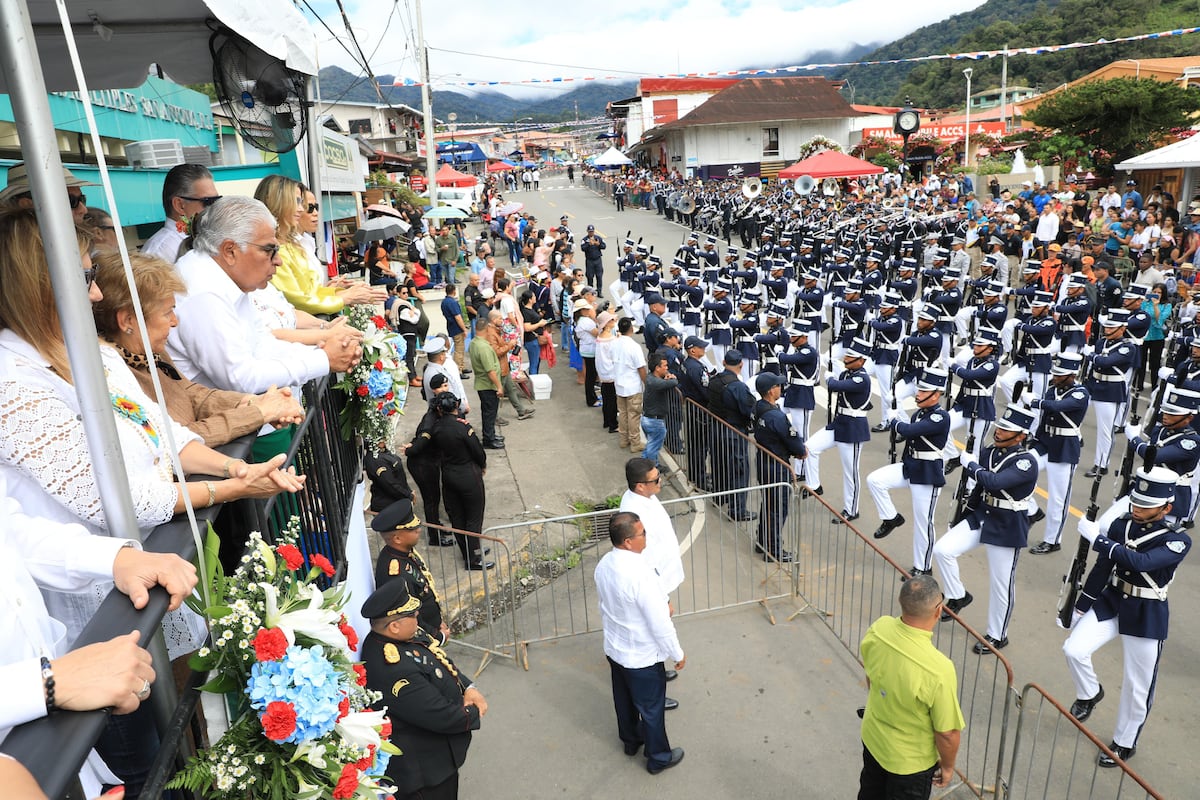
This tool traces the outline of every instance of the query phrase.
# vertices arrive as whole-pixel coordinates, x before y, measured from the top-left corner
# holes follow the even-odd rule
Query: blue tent
[[[438,162],[454,164],[465,163],[485,162],[489,160],[477,143],[454,143],[454,152],[438,152]],[[468,148],[460,151],[464,147]]]

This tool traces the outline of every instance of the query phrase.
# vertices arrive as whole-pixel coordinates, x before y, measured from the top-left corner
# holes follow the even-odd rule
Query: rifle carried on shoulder
[[[966,490],[968,478],[967,471],[964,467],[960,472],[960,476],[955,495],[955,509],[951,519],[951,527],[960,523],[966,513],[965,505],[967,497]],[[973,409],[969,425],[969,432],[966,447],[966,452],[974,452],[976,440],[976,428],[978,413],[978,402]],[[1014,396],[1019,396],[1014,390]]]
[[[1074,557],[1067,572],[1063,577],[1063,581],[1059,595],[1057,609],[1059,621],[1064,629],[1070,629],[1076,602],[1084,580],[1090,542],[1081,534]],[[1094,522],[1100,513],[1097,499],[1103,476],[1098,474],[1093,480],[1090,494],[1089,505],[1086,511],[1086,519]]]

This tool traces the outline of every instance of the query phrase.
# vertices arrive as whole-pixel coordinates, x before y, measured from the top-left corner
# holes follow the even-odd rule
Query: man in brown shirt
[[[506,396],[517,413],[518,419],[523,420],[533,416],[534,408],[517,386],[511,375],[508,355],[515,345],[509,343],[504,340],[501,328],[503,318],[499,310],[493,310],[489,312],[490,324],[482,335],[495,351],[500,362],[502,387]]]

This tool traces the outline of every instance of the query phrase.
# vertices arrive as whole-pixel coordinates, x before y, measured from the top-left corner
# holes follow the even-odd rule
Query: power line
[[[624,70],[618,70],[565,64],[498,56],[439,48],[432,47],[428,48],[440,52],[488,59],[555,67],[586,70],[609,73],[617,73],[640,76],[647,73]]]

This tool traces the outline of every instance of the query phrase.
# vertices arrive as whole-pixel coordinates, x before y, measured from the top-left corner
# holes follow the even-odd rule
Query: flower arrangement
[[[341,433],[348,442],[356,434],[361,435],[365,443],[374,446],[382,446],[390,438],[392,417],[403,412],[406,395],[407,372],[405,363],[406,343],[402,337],[390,329],[385,319],[368,306],[351,306],[346,309],[347,324],[363,332],[362,357],[358,364],[348,372],[336,386],[347,394],[348,400],[341,413]]]
[[[307,562],[295,544],[300,526],[294,517],[271,548],[257,532],[251,533],[247,553],[232,576],[224,577],[216,555],[220,544],[210,528],[205,548],[207,608],[193,598],[192,605],[210,621],[211,647],[202,648],[190,662],[194,669],[212,671],[213,677],[201,690],[236,695],[239,701],[229,728],[214,745],[196,755],[173,779],[169,788],[185,788],[212,800],[353,799],[374,800],[389,791],[378,784],[391,756],[400,753],[388,740],[391,726],[383,712],[368,708],[382,697],[366,688],[365,667],[350,660],[358,637],[341,612],[345,601],[340,590],[321,591],[313,581],[333,568],[323,556],[312,555]]]
[[[803,160],[820,152],[827,150],[831,150],[842,153],[843,149],[840,144],[824,136],[817,135],[802,144],[798,152],[798,160]]]

